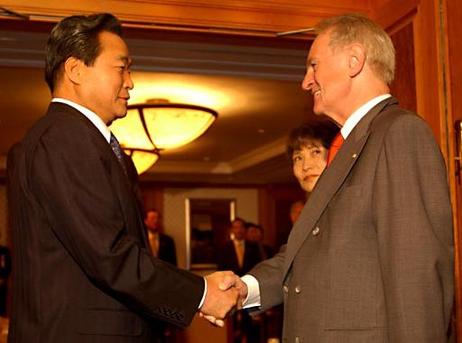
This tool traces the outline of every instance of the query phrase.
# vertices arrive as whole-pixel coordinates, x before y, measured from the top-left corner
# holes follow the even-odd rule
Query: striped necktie
[[[127,174],[126,166],[125,163],[124,158],[124,154],[116,137],[111,133],[110,139],[110,143],[111,147],[117,158],[125,174]]]

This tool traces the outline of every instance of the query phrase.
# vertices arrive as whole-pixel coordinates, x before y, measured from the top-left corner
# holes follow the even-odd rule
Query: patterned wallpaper
[[[169,234],[175,240],[177,253],[178,266],[185,269],[187,260],[186,253],[186,215],[185,204],[187,198],[205,198],[232,199],[236,199],[236,215],[250,221],[258,222],[258,189],[210,188],[179,189],[177,188],[166,188],[164,191],[164,205],[163,222],[165,233]]]

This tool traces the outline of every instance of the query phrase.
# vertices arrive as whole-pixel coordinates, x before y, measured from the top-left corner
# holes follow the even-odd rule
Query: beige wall
[[[229,188],[198,188],[190,189],[166,188],[164,191],[164,206],[163,221],[165,232],[174,238],[176,245],[178,266],[185,269],[187,260],[186,253],[186,218],[185,203],[187,198],[205,198],[232,199],[236,199],[236,215],[250,221],[258,222],[258,194],[257,189],[251,188],[247,189]]]

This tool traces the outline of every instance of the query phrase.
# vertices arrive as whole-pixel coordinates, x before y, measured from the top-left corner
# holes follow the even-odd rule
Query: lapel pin
[[[352,155],[353,160],[354,159],[356,159],[358,155],[355,153]]]

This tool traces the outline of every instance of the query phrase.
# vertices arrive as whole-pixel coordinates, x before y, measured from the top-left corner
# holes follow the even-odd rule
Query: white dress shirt
[[[50,101],[53,102],[63,103],[72,107],[81,113],[90,120],[93,124],[101,133],[109,144],[111,133],[109,129],[102,119],[95,113],[87,108],[72,101],[67,99],[61,98],[54,98]]]

